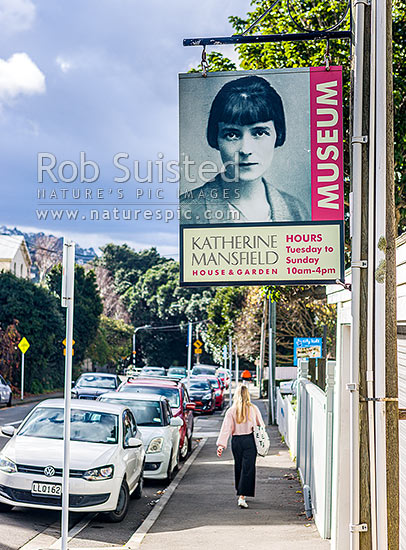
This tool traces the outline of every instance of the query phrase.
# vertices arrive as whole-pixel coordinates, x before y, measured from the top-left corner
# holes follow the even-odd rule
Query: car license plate
[[[60,484],[43,483],[37,482],[33,482],[31,492],[32,494],[48,496],[62,496],[62,485]]]

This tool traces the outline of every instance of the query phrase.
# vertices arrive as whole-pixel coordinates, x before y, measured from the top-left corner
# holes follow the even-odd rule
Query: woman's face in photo
[[[261,122],[249,125],[241,125],[219,122],[218,143],[219,149],[222,161],[225,166],[227,177],[232,178],[237,177],[238,181],[252,181],[262,177],[270,166],[273,158],[276,138],[276,133],[273,121]]]

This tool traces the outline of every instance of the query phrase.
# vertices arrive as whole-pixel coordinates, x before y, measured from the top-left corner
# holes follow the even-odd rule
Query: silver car
[[[9,408],[12,404],[12,392],[10,387],[6,382],[2,376],[0,374],[0,404],[6,404]]]

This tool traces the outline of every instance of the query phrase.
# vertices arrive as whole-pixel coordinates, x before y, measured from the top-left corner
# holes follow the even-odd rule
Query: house
[[[31,273],[31,260],[29,252],[23,236],[15,235],[0,235],[0,272],[10,271],[15,275],[20,278],[30,279]]]

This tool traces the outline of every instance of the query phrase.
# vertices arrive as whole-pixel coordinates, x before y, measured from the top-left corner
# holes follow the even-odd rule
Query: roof
[[[124,410],[129,407],[123,405],[113,404],[97,401],[89,400],[79,400],[73,399],[71,402],[71,409],[78,409],[88,411],[93,411],[116,414],[120,414]],[[64,408],[65,403],[64,399],[48,399],[41,402],[37,407],[56,408]]]
[[[165,377],[147,377],[143,378],[141,377],[137,377],[131,378],[131,377],[123,384],[138,385],[136,384],[143,385],[148,385],[169,386],[173,386],[178,387],[180,381],[173,379],[168,379]]]
[[[20,248],[22,246],[22,251],[27,263],[31,264],[31,260],[25,241],[24,237],[19,235],[0,235],[0,259],[5,260],[3,259],[12,260]]]
[[[96,376],[112,378],[117,378],[118,376],[118,375],[110,373],[94,372],[85,372],[87,373],[82,373],[79,378],[81,377],[90,376]]]
[[[140,401],[138,400],[147,401],[167,401],[166,397],[158,394],[144,393],[140,392],[138,393],[130,392],[126,392],[108,392],[102,395],[101,398],[102,402],[105,398],[120,400],[129,400]]]

